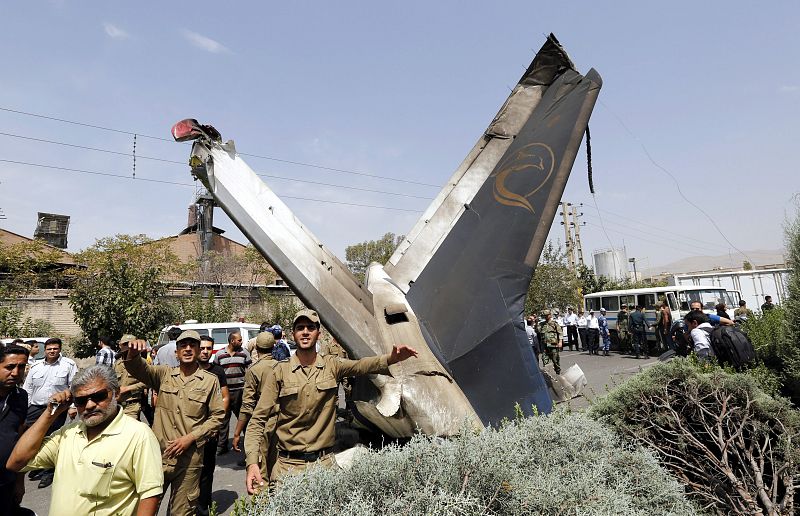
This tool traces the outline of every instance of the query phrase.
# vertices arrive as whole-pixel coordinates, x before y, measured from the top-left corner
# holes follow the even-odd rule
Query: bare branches
[[[786,515],[794,513],[794,493],[800,478],[797,461],[798,451],[794,441],[800,427],[800,415],[785,402],[769,397],[757,388],[752,380],[744,375],[727,373],[721,370],[704,371],[684,360],[677,360],[649,370],[630,385],[623,385],[593,408],[596,414],[604,417],[637,442],[655,451],[665,466],[685,485],[690,496],[708,510],[722,514],[753,514]]]

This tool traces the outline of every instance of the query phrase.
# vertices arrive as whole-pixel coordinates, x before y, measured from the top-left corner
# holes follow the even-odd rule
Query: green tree
[[[24,317],[23,312],[19,305],[19,299],[38,288],[56,286],[68,280],[59,265],[62,253],[38,240],[9,244],[0,244],[0,335],[19,337],[29,337],[53,335],[53,328],[46,321]]]
[[[754,269],[753,264],[749,261],[745,260],[744,262],[743,260],[742,269],[745,270],[752,270]]]
[[[173,307],[167,298],[168,285],[166,280],[180,263],[164,242],[153,241],[143,235],[119,235],[98,240],[94,245],[76,255],[76,260],[86,265],[85,269],[79,272],[69,298],[75,319],[89,343],[95,342],[99,336],[104,334],[117,339],[127,332],[154,340],[158,331],[172,320],[174,312]],[[75,354],[84,354],[91,351],[79,346]]]
[[[555,308],[563,309],[568,306],[577,306],[581,303],[580,284],[579,279],[569,267],[565,253],[559,245],[549,241],[543,250],[542,255],[534,273],[529,287],[525,305],[526,313],[539,312],[544,309]]]
[[[404,236],[397,236],[393,233],[389,232],[384,235],[381,239],[372,241],[367,241],[352,245],[347,247],[345,251],[347,264],[348,267],[360,281],[364,281],[366,270],[370,263],[375,262],[382,264],[386,263],[400,243],[404,238]]]
[[[231,321],[235,310],[232,298],[229,293],[219,299],[215,297],[213,292],[208,292],[205,296],[195,293],[188,297],[181,297],[174,301],[174,318],[181,321],[190,320],[195,320],[207,323],[218,323]]]
[[[291,327],[292,320],[296,312],[303,308],[302,304],[297,303],[294,296],[274,294],[267,291],[258,291],[265,309],[254,312],[249,315],[248,319],[260,322],[267,322],[280,325],[285,329]]]

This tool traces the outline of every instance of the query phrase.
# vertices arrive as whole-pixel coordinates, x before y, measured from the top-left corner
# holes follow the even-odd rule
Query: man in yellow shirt
[[[93,365],[75,376],[70,390],[62,391],[51,396],[50,405],[27,431],[20,438],[7,462],[7,469],[15,471],[55,468],[55,473],[49,514],[53,516],[82,514],[151,516],[156,513],[163,484],[159,443],[148,426],[125,415],[117,402],[120,388],[116,375],[110,367],[103,365]],[[45,435],[52,422],[68,409],[70,401],[74,402],[81,419],[56,431],[45,439]]]

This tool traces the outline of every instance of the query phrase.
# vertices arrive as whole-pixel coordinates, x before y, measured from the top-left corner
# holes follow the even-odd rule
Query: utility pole
[[[564,225],[566,244],[566,249],[567,257],[570,269],[574,272],[576,271],[575,262],[575,257],[569,218],[571,203],[561,202],[561,207],[562,209],[561,214],[563,218],[562,225]]]
[[[577,258],[577,262],[579,266],[583,267],[585,265],[581,242],[580,237],[580,226],[586,223],[580,223],[578,219],[584,214],[579,212],[578,214],[577,207],[573,206],[572,209],[572,224],[574,233],[575,253]]]

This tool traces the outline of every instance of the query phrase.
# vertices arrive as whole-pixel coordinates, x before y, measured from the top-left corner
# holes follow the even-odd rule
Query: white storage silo
[[[603,276],[617,280],[624,280],[629,279],[627,255],[625,249],[601,249],[593,252],[593,261],[595,274],[598,276]]]

